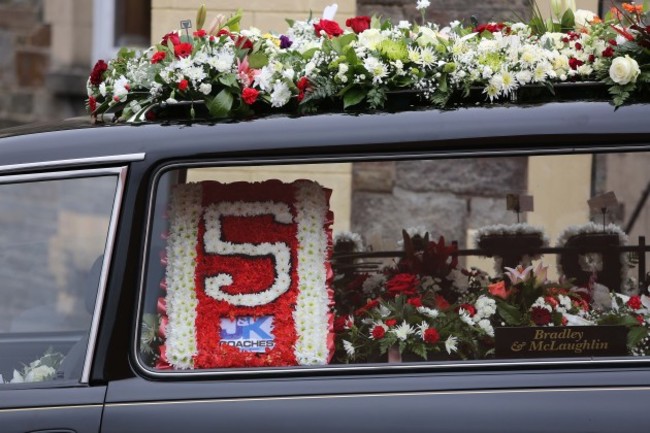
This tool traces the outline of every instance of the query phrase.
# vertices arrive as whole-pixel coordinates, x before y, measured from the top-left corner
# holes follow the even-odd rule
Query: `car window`
[[[647,289],[645,236],[650,224],[650,213],[646,201],[650,175],[644,167],[650,160],[649,152],[600,154],[438,158],[238,167],[181,167],[162,172],[156,186],[137,348],[140,364],[156,372],[376,363],[496,361],[523,359],[533,362],[550,358],[582,359],[645,356],[648,349],[650,302]]]
[[[51,175],[45,180],[31,180],[35,176],[13,176],[9,181],[0,177],[0,254],[0,383],[23,384],[61,380],[79,380],[85,357],[110,219],[116,193],[117,175],[85,177],[73,173],[65,175]]]

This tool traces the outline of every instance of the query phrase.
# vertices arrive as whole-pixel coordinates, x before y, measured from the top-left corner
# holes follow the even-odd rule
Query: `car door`
[[[125,170],[118,168],[106,168],[0,175],[0,298],[0,430],[9,433],[27,432],[94,433],[99,432],[106,387],[89,381],[89,371],[101,309],[108,259],[113,241]],[[14,174],[20,168],[12,165],[11,170]]]

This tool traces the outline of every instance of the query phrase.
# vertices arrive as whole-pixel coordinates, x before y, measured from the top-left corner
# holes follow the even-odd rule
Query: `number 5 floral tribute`
[[[283,34],[264,33],[255,28],[239,29],[240,15],[215,19],[209,27],[204,27],[206,7],[200,9],[195,23],[197,30],[191,34],[175,31],[166,34],[157,44],[142,52],[122,48],[115,60],[97,62],[87,82],[88,110],[95,119],[108,111],[116,113],[118,119],[135,121],[155,118],[157,107],[184,102],[190,106],[189,115],[215,118],[246,117],[275,110],[304,113],[335,107],[343,109],[381,109],[392,94],[410,90],[422,104],[443,107],[479,91],[485,100],[514,99],[519,89],[528,86],[546,87],[552,92],[555,84],[596,80],[607,88],[615,105],[622,105],[633,97],[644,99],[650,97],[650,19],[644,6],[625,3],[620,10],[615,8],[602,19],[591,12],[560,7],[563,2],[553,1],[553,17],[545,22],[536,7],[530,22],[487,23],[468,27],[457,20],[445,27],[425,22],[423,15],[430,1],[418,0],[423,19],[420,24],[404,21],[394,24],[376,17],[360,16],[345,20],[345,27],[332,19],[293,21]]]
[[[159,324],[157,368],[195,369],[227,367],[281,366],[327,364],[334,352],[331,306],[333,299],[330,283],[331,223],[333,217],[328,207],[330,191],[311,181],[297,181],[288,185],[276,180],[259,183],[233,183],[204,182],[179,185],[173,191],[169,212],[169,230],[166,253],[165,296],[158,300]]]

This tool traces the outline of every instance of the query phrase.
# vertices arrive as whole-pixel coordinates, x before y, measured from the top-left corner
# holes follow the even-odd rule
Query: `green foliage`
[[[343,95],[344,109],[354,106],[362,102],[366,95],[366,90],[358,87],[354,87],[349,90]]]
[[[627,337],[627,345],[629,348],[633,348],[643,341],[648,335],[648,329],[644,327],[640,326],[635,326],[629,330]]]
[[[372,110],[375,110],[383,107],[387,98],[385,89],[378,87],[374,87],[368,91],[367,99],[368,103],[368,107]]]
[[[211,116],[215,118],[223,118],[228,117],[233,105],[234,100],[232,95],[230,91],[226,89],[222,89],[217,95],[217,96],[211,99],[206,97],[206,105],[209,111]]]
[[[507,325],[514,326],[521,325],[523,320],[522,314],[517,306],[501,301],[497,301],[497,312]]]

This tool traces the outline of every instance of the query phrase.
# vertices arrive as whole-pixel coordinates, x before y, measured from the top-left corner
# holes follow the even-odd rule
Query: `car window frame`
[[[91,365],[96,344],[109,270],[116,237],[119,217],[122,205],[128,170],[128,166],[90,168],[68,169],[61,171],[55,171],[54,167],[70,167],[71,161],[67,161],[41,163],[16,165],[0,167],[0,185],[39,182],[55,180],[89,178],[93,177],[110,176],[115,178],[115,192],[113,196],[113,203],[109,219],[104,248],[103,258],[92,317],[90,324],[88,341],[84,356],[84,360],[78,384],[85,385],[89,383]],[[21,173],[14,174],[15,170],[35,168],[33,167],[47,167],[48,171]],[[56,388],[49,383],[37,386],[41,388]],[[2,175],[3,167],[12,174]],[[83,161],[85,163],[90,163],[90,158]],[[65,385],[69,386],[69,381]]]
[[[289,153],[285,156],[271,157],[236,157],[207,155],[203,158],[199,156],[167,161],[153,168],[147,192],[146,215],[142,255],[143,259],[139,278],[134,327],[131,337],[130,357],[136,374],[151,380],[205,380],[223,378],[284,377],[348,374],[394,373],[401,371],[423,372],[444,371],[470,371],[530,368],[536,369],[563,368],[630,368],[650,366],[650,356],[643,358],[630,356],[593,358],[503,359],[452,361],[427,361],[407,363],[365,364],[332,364],[317,366],[301,366],[260,368],[252,367],[221,369],[160,370],[143,364],[139,352],[140,326],[144,303],[154,215],[157,187],[162,176],[169,171],[185,169],[247,167],[299,164],[315,164],[414,160],[427,158],[433,160],[492,157],[537,156],[552,155],[556,156],[586,154],[650,152],[650,140],[637,144],[608,144],[581,146],[570,144],[572,136],[567,136],[566,141],[562,140],[547,148],[536,142],[529,147],[479,150],[460,150],[437,149],[430,145],[425,150],[400,152],[393,150],[373,152],[370,146],[361,150],[357,149],[353,154],[338,153],[333,154],[317,153],[307,156]]]

